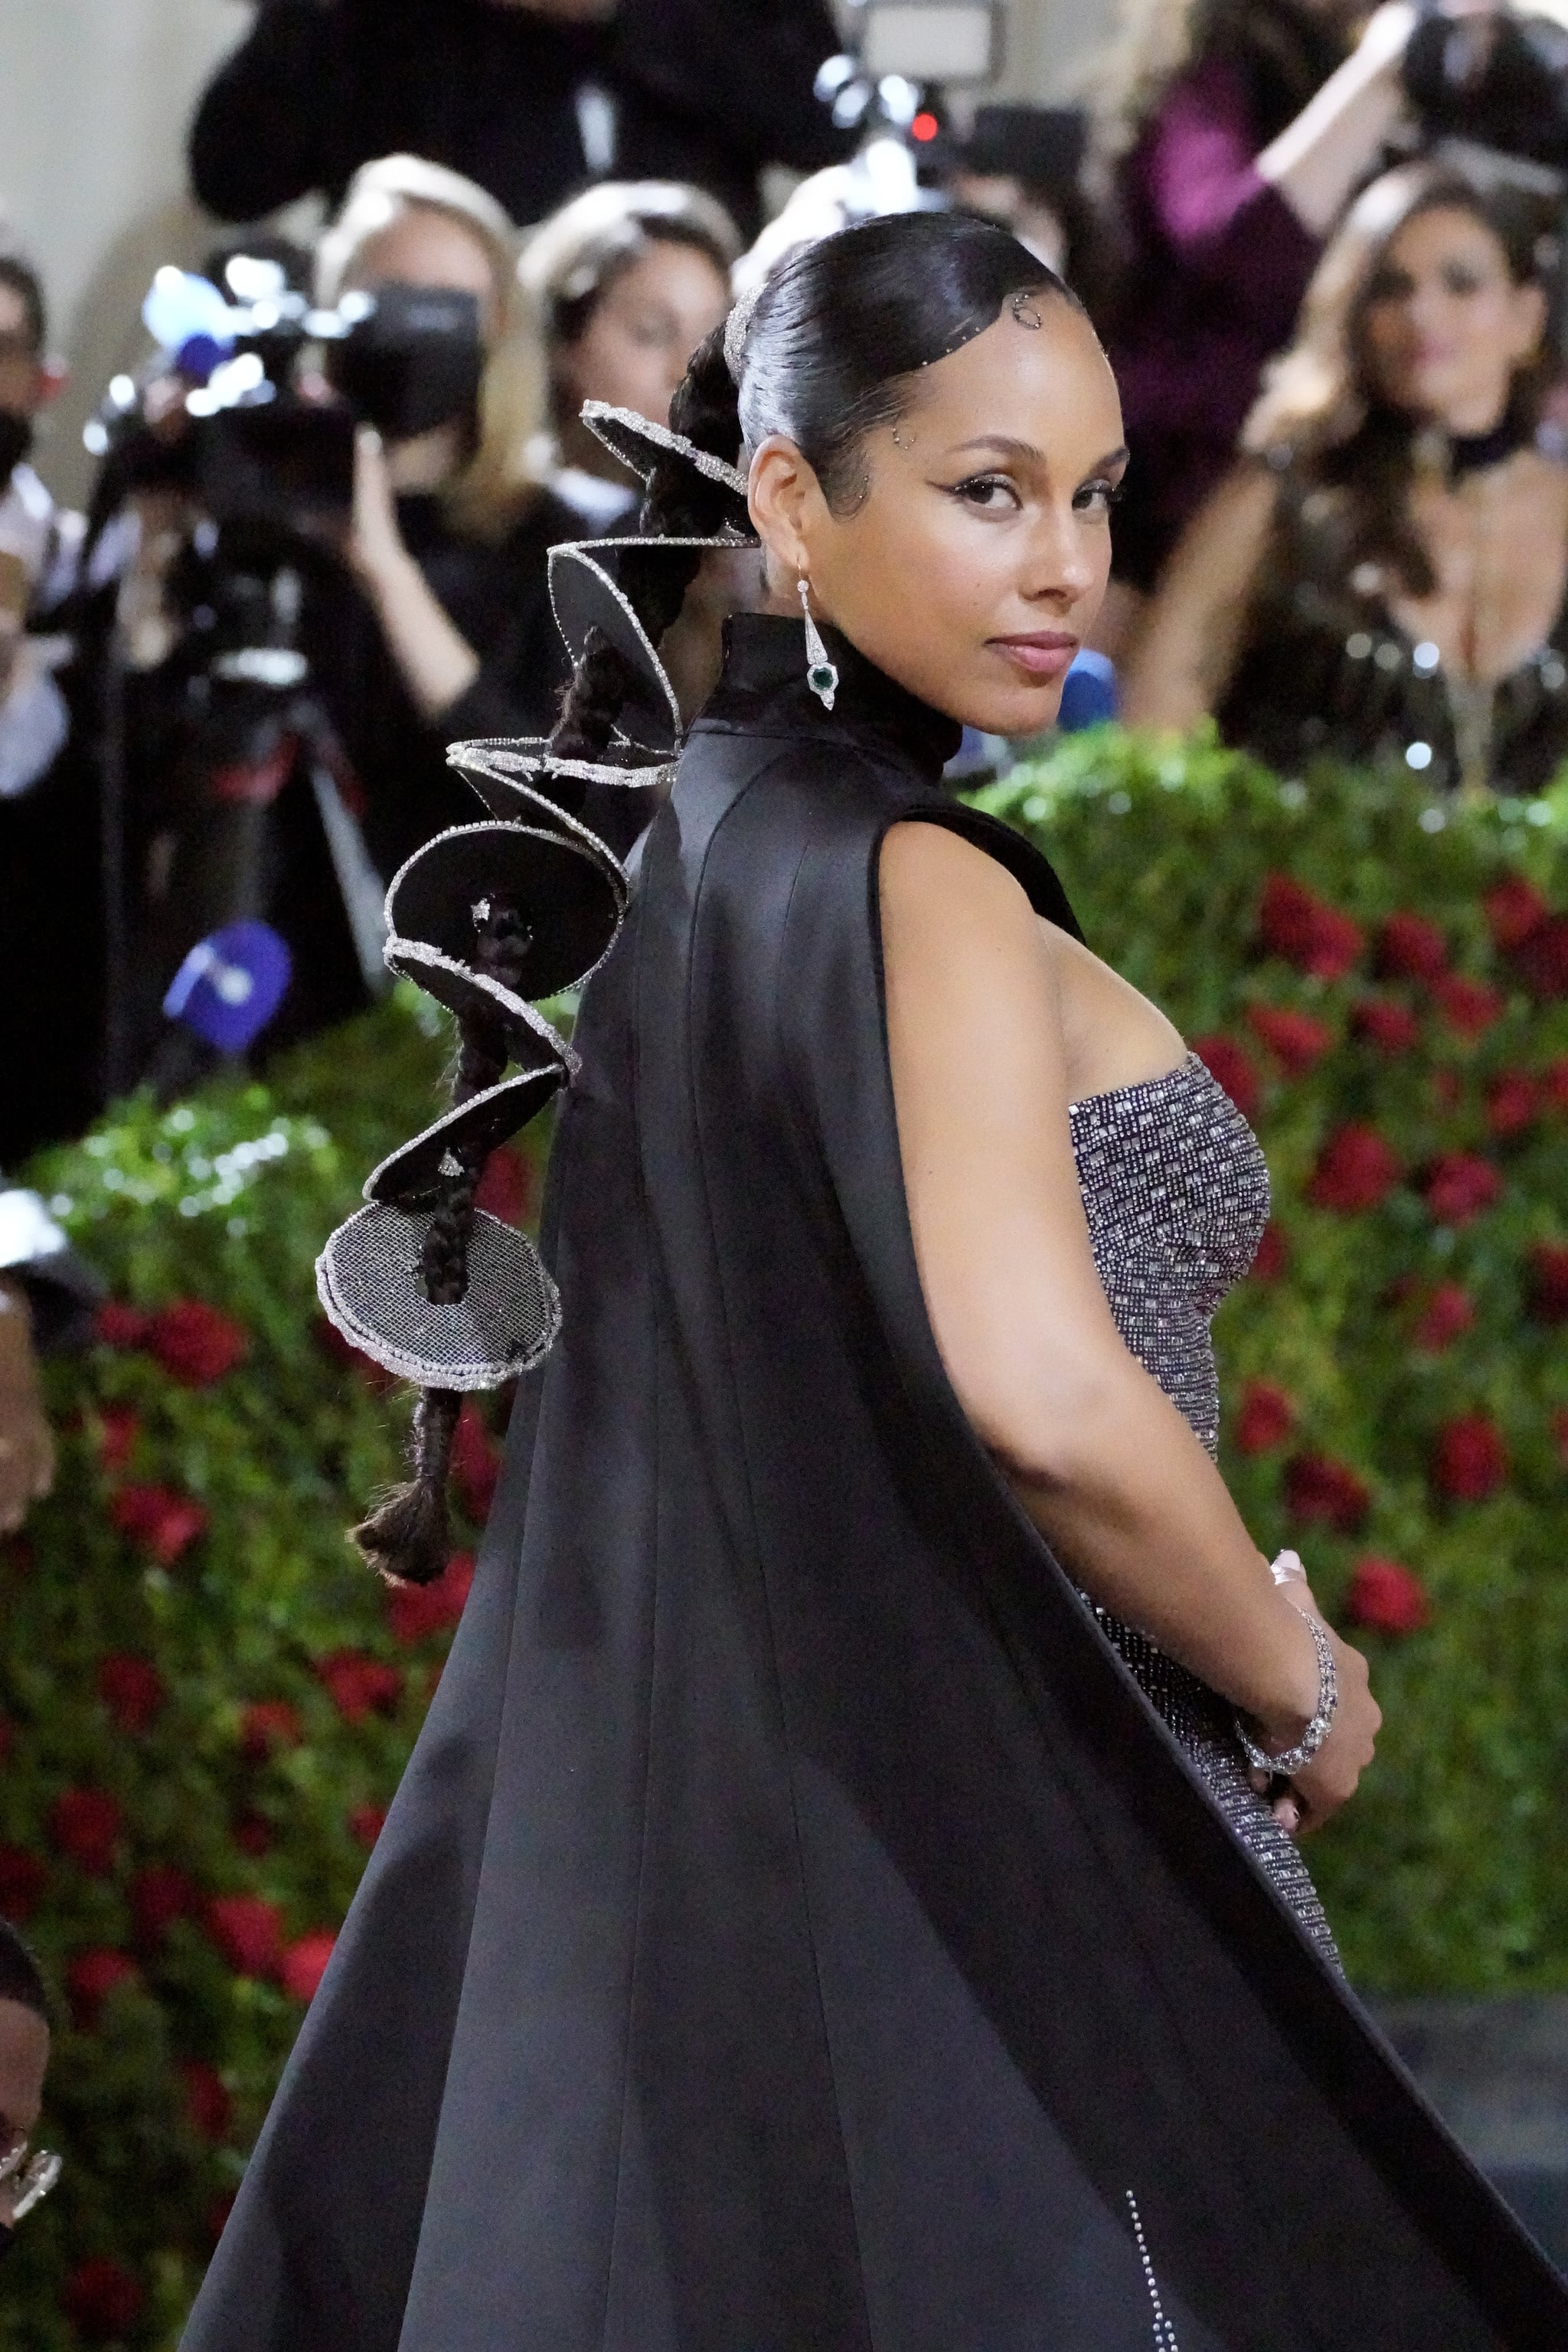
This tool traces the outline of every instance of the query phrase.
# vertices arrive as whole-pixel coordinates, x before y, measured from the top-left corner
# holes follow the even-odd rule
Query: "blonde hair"
[[[363,248],[414,209],[440,213],[471,233],[488,255],[495,287],[497,324],[481,382],[475,453],[444,495],[452,521],[469,536],[501,539],[539,491],[530,457],[548,419],[546,366],[533,316],[520,293],[516,274],[517,232],[502,206],[477,184],[447,168],[414,155],[397,154],[369,163],[353,176],[340,210],[321,237],[316,253],[316,299],[327,307],[338,301]]]

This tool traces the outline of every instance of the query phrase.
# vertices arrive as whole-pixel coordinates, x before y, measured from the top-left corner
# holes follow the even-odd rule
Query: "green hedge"
[[[1261,1543],[1297,1542],[1341,1615],[1405,1629],[1366,1633],[1389,1720],[1377,1773],[1312,1853],[1354,1976],[1369,1990],[1492,1990],[1568,1985],[1563,1687],[1568,1687],[1568,1366],[1563,1325],[1568,1206],[1568,1024],[1563,927],[1541,908],[1568,905],[1568,803],[1429,815],[1419,787],[1329,772],[1292,784],[1205,745],[1152,746],[1110,734],[1079,739],[984,797],[1057,859],[1096,946],[1172,1013],[1251,1108],[1270,1157],[1279,1204],[1262,1269],[1223,1310],[1231,1478]],[[388,1601],[343,1543],[342,1527],[395,1467],[406,1408],[325,1342],[310,1262],[373,1163],[429,1115],[445,1047],[437,1018],[403,996],[254,1084],[227,1083],[163,1117],[136,1104],[34,1173],[112,1287],[98,1345],[49,1372],[63,1441],[59,1490],[0,1565],[9,1633],[0,1698],[0,1906],[23,1914],[62,2003],[47,2136],[68,2158],[60,2192],[24,2230],[0,2290],[0,2352],[63,2352],[81,2342],[171,2347],[293,2032],[419,1722],[465,1590],[462,1562],[429,1600]],[[478,1526],[499,1432],[469,1415],[461,1486]],[[501,1162],[502,1211],[530,1214],[537,1160]]]
[[[1094,948],[1167,1010],[1249,1110],[1269,1159],[1277,1212],[1259,1266],[1223,1308],[1215,1328],[1226,1393],[1225,1472],[1260,1544],[1301,1550],[1322,1601],[1367,1644],[1386,1722],[1377,1764],[1353,1804],[1310,1849],[1352,1975],[1365,1990],[1483,1992],[1568,1986],[1568,788],[1536,802],[1436,810],[1417,781],[1326,769],[1287,782],[1206,740],[1164,743],[1104,731],[1079,737],[982,797],[1054,857]]]

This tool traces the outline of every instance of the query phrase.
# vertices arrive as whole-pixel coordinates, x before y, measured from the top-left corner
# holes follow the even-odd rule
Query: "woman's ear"
[[[1528,283],[1516,288],[1515,298],[1518,340],[1514,364],[1526,367],[1541,357],[1548,322],[1548,299],[1544,289],[1539,284]]]
[[[783,435],[773,435],[762,443],[751,461],[748,504],[752,523],[767,552],[782,569],[797,577],[809,573],[808,537],[816,506],[821,505],[821,491],[814,471],[795,443]]]

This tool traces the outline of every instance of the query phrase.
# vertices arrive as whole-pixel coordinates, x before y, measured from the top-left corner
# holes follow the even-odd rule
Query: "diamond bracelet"
[[[1312,1637],[1318,1656],[1319,1678],[1318,1706],[1297,1747],[1273,1756],[1256,1744],[1238,1716],[1236,1725],[1237,1736],[1250,1765],[1271,1775],[1289,1778],[1310,1763],[1324,1743],[1332,1722],[1338,1700],[1337,1676],[1332,1650],[1327,1634],[1319,1621],[1298,1609]]]

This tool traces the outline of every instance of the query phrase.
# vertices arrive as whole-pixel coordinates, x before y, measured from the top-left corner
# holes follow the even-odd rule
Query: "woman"
[[[1246,432],[1247,457],[1194,524],[1173,566],[1127,690],[1131,722],[1184,727],[1213,711],[1225,737],[1289,770],[1318,752],[1358,761],[1402,761],[1436,787],[1540,789],[1568,755],[1568,471],[1537,443],[1542,400],[1551,380],[1545,344],[1550,215],[1537,199],[1500,185],[1488,193],[1444,164],[1422,163],[1388,173],[1360,198],[1313,281],[1297,345],[1279,365]]]
[[[551,434],[533,457],[540,476],[590,531],[621,529],[635,514],[639,494],[636,478],[581,422],[582,404],[591,399],[663,422],[692,354],[730,309],[730,271],[739,251],[739,236],[720,204],[698,189],[652,181],[601,184],[567,205],[533,232],[521,263],[520,280],[535,310],[547,355]]]
[[[1183,1252],[1238,1270],[1264,1210],[1256,1146],[1163,1018],[1081,944],[1056,877],[1024,842],[938,790],[959,727],[1037,733],[1103,589],[1122,434],[1114,387],[1085,317],[1040,262],[990,224],[929,213],[880,220],[796,253],[691,367],[654,467],[641,542],[560,596],[580,661],[550,751],[514,756],[535,787],[602,761],[617,728],[659,751],[655,647],[705,550],[731,565],[743,517],[760,538],[718,689],[691,728],[616,942],[584,999],[546,1223],[547,1283],[526,1302],[516,1240],[468,1213],[476,1164],[503,1118],[493,1050],[550,1076],[516,1003],[603,950],[621,898],[582,844],[486,824],[429,851],[394,898],[398,961],[466,1011],[463,1099],[385,1169],[321,1263],[323,1297],[403,1370],[449,1370],[423,1408],[419,1476],[361,1536],[384,1569],[426,1575],[441,1561],[440,1458],[459,1355],[535,1362],[474,1595],[430,1716],[186,2336],[187,2352],[870,2347],[889,2352],[1247,2352],[1543,2343],[1568,2309],[1545,2269],[1394,2073],[1337,1976],[1281,1819],[1247,1782],[1234,1711],[1292,1776],[1281,1813],[1321,1818],[1351,1794],[1377,1725],[1363,1668],[1256,1553],[1213,1466],[1206,1310]],[[506,770],[471,754],[492,808]],[[1058,1560],[1116,1621],[1110,1638]]]
[[[1321,244],[1357,184],[1368,173],[1402,109],[1400,66],[1417,11],[1403,4],[1381,6],[1347,58],[1347,28],[1367,12],[1353,0],[1131,0],[1120,60],[1105,80],[1097,139],[1100,171],[1110,178],[1125,251],[1119,289],[1100,320],[1122,394],[1133,465],[1118,534],[1114,588],[1100,634],[1113,654],[1131,644],[1142,609],[1183,527],[1227,467],[1266,360],[1287,343]]]
[[[360,595],[351,605],[331,598],[310,634],[317,673],[369,804],[366,838],[384,874],[458,813],[445,749],[458,737],[523,732],[548,723],[564,676],[547,597],[548,547],[577,532],[577,519],[532,478],[527,454],[541,425],[544,396],[542,357],[514,287],[515,236],[503,212],[479,186],[416,157],[392,156],[362,169],[320,247],[316,288],[323,304],[393,283],[469,293],[477,300],[486,363],[476,404],[449,422],[384,447],[368,429],[360,435],[353,524],[347,551]]]

